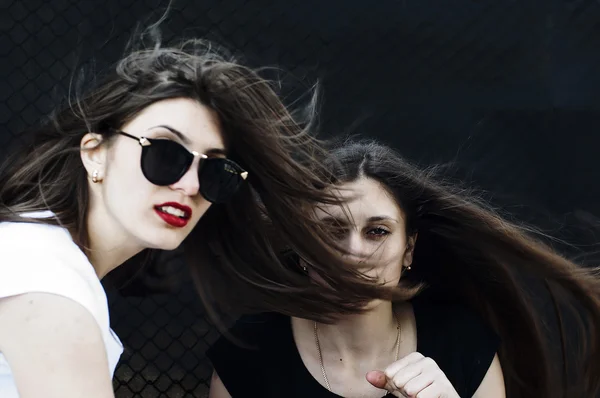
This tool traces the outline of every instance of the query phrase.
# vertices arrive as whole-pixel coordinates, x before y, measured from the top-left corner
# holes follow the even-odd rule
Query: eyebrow
[[[159,125],[152,128],[152,129],[157,128],[163,128],[171,132],[185,144],[190,145],[192,141],[182,133],[176,129],[170,126],[166,125]],[[225,148],[211,148],[203,152],[206,156],[213,155],[211,156],[219,155],[226,156],[227,154]]]
[[[322,217],[321,221],[324,222],[332,224],[338,224],[345,225],[347,224],[347,220],[338,218],[332,216]]]
[[[323,217],[320,221],[333,224],[346,225],[348,224],[348,220],[344,218],[339,218],[331,216]],[[368,218],[367,221],[369,223],[383,221],[392,221],[398,223],[399,223],[399,221],[389,216],[374,216]]]
[[[171,132],[172,133],[184,143],[188,145],[191,144],[190,140],[182,133],[174,128],[166,125],[160,125],[150,128],[152,129],[159,128],[163,128]]]
[[[393,221],[397,223],[400,222],[397,220],[389,216],[376,216],[368,218],[368,222],[386,221]]]

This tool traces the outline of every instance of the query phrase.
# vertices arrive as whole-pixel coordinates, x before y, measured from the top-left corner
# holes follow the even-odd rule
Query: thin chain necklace
[[[315,341],[319,357],[320,366],[322,371],[323,378],[327,389],[331,392],[332,391],[327,377],[324,365],[323,360],[318,334],[318,329],[317,322],[314,322],[314,333]],[[401,333],[401,326],[399,318],[396,315],[395,317],[397,325],[397,337],[395,345],[396,348],[395,353],[395,358],[394,362],[398,361],[399,357],[399,349]]]

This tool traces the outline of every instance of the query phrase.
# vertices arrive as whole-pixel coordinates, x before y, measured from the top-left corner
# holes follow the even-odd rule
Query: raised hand
[[[387,390],[393,395],[397,397],[420,398],[460,398],[458,394],[446,376],[433,359],[424,356],[418,352],[414,352],[391,364],[383,371],[376,370],[367,373],[366,378],[375,387]]]

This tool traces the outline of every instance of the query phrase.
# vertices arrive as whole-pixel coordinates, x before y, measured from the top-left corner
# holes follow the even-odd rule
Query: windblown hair
[[[398,290],[410,291],[417,286],[426,285],[422,293],[443,299],[459,301],[477,311],[502,339],[499,355],[507,388],[507,397],[597,397],[600,390],[600,281],[597,268],[583,268],[556,253],[542,241],[532,228],[521,227],[502,218],[484,201],[457,185],[448,183],[432,170],[422,170],[412,165],[390,148],[371,141],[348,141],[333,150],[326,165],[334,175],[333,183],[340,184],[355,181],[363,176],[378,181],[393,194],[405,215],[407,236],[418,232],[412,269],[401,281]],[[540,296],[531,287],[534,280],[541,281],[549,291],[549,302],[554,304],[558,317],[564,361],[574,371],[575,383],[568,380],[566,368],[558,367],[551,353],[548,326],[536,302]],[[568,352],[565,329],[579,341],[568,344],[574,352]],[[569,324],[565,325],[562,319],[569,319]],[[566,354],[573,354],[570,362]]]
[[[222,128],[229,156],[250,172],[247,182],[229,203],[212,206],[184,242],[183,246],[188,263],[201,296],[211,312],[276,310],[292,315],[330,321],[339,315],[360,311],[365,301],[384,294],[357,273],[346,267],[335,255],[325,229],[311,216],[314,203],[338,203],[323,188],[327,182],[328,169],[317,165],[325,153],[320,142],[312,135],[311,128],[315,112],[314,102],[309,105],[306,120],[298,121],[282,102],[275,90],[278,84],[261,77],[259,72],[242,65],[232,56],[211,43],[201,40],[191,40],[165,47],[158,41],[148,47],[133,48],[86,92],[73,96],[34,131],[30,142],[12,154],[0,171],[0,221],[24,222],[22,213],[51,209],[56,218],[26,220],[64,226],[86,254],[90,245],[87,218],[90,200],[89,181],[80,157],[80,141],[87,132],[102,134],[102,145],[110,144],[117,130],[154,102],[174,98],[191,98],[215,112]],[[329,282],[328,286],[315,286],[289,264],[282,248],[299,253]],[[327,304],[318,300],[323,296],[328,297]]]

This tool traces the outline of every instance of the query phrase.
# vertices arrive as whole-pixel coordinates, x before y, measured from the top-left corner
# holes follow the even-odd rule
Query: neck
[[[88,257],[100,280],[110,272],[141,251],[144,248],[137,244],[127,235],[125,231],[117,227],[108,213],[104,210],[91,208],[88,214],[87,220],[89,240],[89,248]]]
[[[322,351],[334,356],[338,356],[346,361],[362,361],[375,359],[384,355],[388,357],[393,346],[395,353],[395,347],[398,337],[398,319],[394,312],[391,301],[382,301],[375,308],[362,314],[350,316],[332,325],[317,324],[320,343]]]

